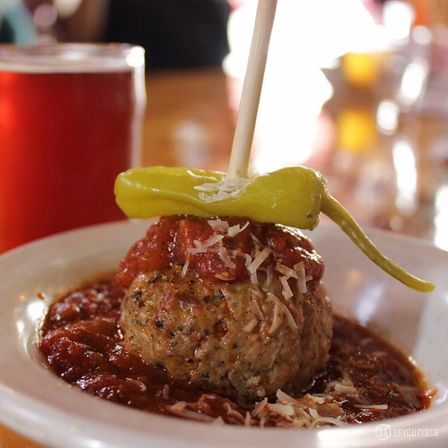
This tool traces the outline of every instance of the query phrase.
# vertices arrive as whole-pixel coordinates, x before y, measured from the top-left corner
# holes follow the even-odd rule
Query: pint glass
[[[145,99],[143,48],[124,45],[57,44],[29,47],[0,46],[0,252],[40,237],[68,229],[124,218],[114,202],[113,186],[116,175],[139,162],[141,122]]]

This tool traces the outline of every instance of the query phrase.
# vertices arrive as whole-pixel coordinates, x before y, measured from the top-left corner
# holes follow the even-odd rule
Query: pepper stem
[[[368,237],[354,219],[348,212],[335,198],[328,194],[322,198],[321,211],[339,226],[343,231],[364,254],[379,267],[387,273],[410,288],[422,292],[430,292],[436,287],[432,283],[421,279],[412,275],[393,261],[385,256],[381,252]]]

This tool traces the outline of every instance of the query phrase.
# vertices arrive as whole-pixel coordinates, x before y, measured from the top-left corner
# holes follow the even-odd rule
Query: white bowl
[[[311,234],[315,245],[326,261],[325,282],[337,310],[356,319],[383,335],[415,359],[438,392],[430,410],[382,422],[319,430],[262,429],[226,426],[213,426],[140,412],[90,396],[66,384],[47,369],[36,345],[39,325],[50,302],[61,293],[99,274],[114,270],[131,243],[143,235],[149,222],[121,222],[65,233],[30,244],[0,256],[0,421],[20,432],[49,446],[102,448],[127,447],[225,447],[234,446],[257,447],[337,447],[416,446],[446,447],[448,443],[448,275],[448,254],[420,241],[374,231],[368,232],[388,255],[415,273],[436,283],[438,289],[427,295],[414,292],[391,279],[367,260],[335,226],[323,224]],[[37,292],[45,293],[45,301],[36,296]]]

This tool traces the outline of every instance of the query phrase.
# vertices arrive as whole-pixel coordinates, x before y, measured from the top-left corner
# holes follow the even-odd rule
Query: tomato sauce
[[[249,276],[244,255],[253,254],[256,247],[268,247],[272,253],[261,266],[273,265],[280,263],[292,269],[298,263],[303,262],[306,273],[312,277],[310,288],[319,282],[324,272],[324,262],[315,250],[310,240],[299,232],[281,225],[256,223],[246,218],[232,217],[222,217],[221,220],[227,222],[229,226],[240,226],[241,231],[235,237],[223,236],[222,244],[235,266],[230,268],[218,253],[206,250],[197,253],[189,254],[186,249],[202,245],[206,246],[211,237],[218,234],[209,224],[207,220],[191,216],[173,216],[161,218],[150,227],[145,237],[133,245],[121,263],[117,279],[123,286],[128,287],[138,273],[146,272],[161,271],[175,264],[182,265],[188,260],[189,266],[195,270],[202,279],[214,279],[218,277],[227,281],[240,281]]]
[[[123,405],[160,414],[178,416],[177,408],[189,402],[196,420],[210,422],[217,418],[228,424],[245,424],[241,417],[254,409],[254,403],[238,403],[228,398],[173,381],[162,367],[147,365],[137,356],[125,350],[119,326],[120,308],[125,292],[112,278],[89,284],[67,294],[51,306],[43,325],[40,349],[52,370],[65,381],[90,394]],[[349,377],[358,393],[355,395],[343,388],[337,398],[344,412],[343,419],[344,423],[358,423],[381,420],[423,410],[429,406],[430,397],[421,375],[405,356],[358,324],[337,316],[334,322],[334,336],[328,364],[306,391],[296,391],[297,398],[307,393],[318,396],[328,390],[329,385]],[[268,419],[262,423],[267,426],[278,425],[277,419]],[[255,417],[250,419],[250,425],[260,425]],[[188,413],[182,416],[188,418]]]

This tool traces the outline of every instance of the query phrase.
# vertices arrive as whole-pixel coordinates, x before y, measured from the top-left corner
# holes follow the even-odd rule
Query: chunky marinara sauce
[[[124,290],[113,278],[91,283],[67,294],[51,306],[43,325],[40,349],[52,370],[65,381],[88,393],[107,400],[150,412],[169,415],[178,415],[176,405],[190,403],[190,414],[183,414],[184,419],[194,415],[194,420],[211,421],[220,417],[227,424],[247,424],[248,420],[241,418],[253,409],[254,403],[241,404],[224,397],[174,382],[161,366],[151,366],[142,362],[139,357],[128,352],[124,348],[119,326],[120,306],[124,296]],[[423,410],[429,406],[430,398],[420,374],[404,355],[359,325],[340,317],[335,317],[333,343],[327,368],[315,381],[308,390],[298,392],[297,396],[308,393],[319,398],[334,382],[339,386],[337,399],[344,412],[343,420],[346,424],[380,420]],[[274,418],[263,421],[263,426],[277,425],[279,421]],[[249,418],[249,425],[260,425],[256,418]],[[350,378],[351,386],[344,386],[344,378]]]
[[[163,271],[174,264],[183,265],[188,261],[189,267],[197,272],[201,279],[228,281],[240,281],[248,277],[245,255],[252,255],[257,247],[268,248],[272,253],[263,265],[278,262],[290,268],[303,261],[306,273],[311,277],[310,284],[311,289],[321,280],[324,270],[324,263],[315,250],[310,240],[294,229],[275,224],[262,224],[238,217],[226,217],[221,219],[230,227],[238,226],[237,234],[233,236],[225,236],[219,241],[231,262],[226,263],[226,259],[220,251],[207,249],[208,244],[216,246],[216,233],[207,220],[191,216],[172,216],[161,218],[150,227],[145,237],[133,245],[121,263],[117,278],[118,282],[127,288],[137,274],[143,272]]]
[[[176,265],[193,270],[202,280],[218,286],[224,282],[244,281],[251,274],[250,266],[264,250],[266,255],[258,264],[266,276],[280,265],[287,271],[303,268],[304,290],[312,291],[319,283],[325,266],[310,241],[300,233],[279,225],[254,223],[242,218],[226,218],[209,221],[200,218],[175,216],[162,218],[150,227],[145,237],[133,245],[121,264],[117,276],[89,284],[67,294],[51,306],[43,325],[40,349],[52,370],[65,381],[95,396],[142,410],[208,422],[220,421],[224,423],[254,426],[289,426],[302,427],[375,421],[422,410],[429,405],[430,396],[426,391],[421,375],[405,356],[354,322],[338,317],[334,317],[334,332],[329,361],[306,390],[278,391],[276,396],[256,402],[240,401],[173,380],[162,366],[145,364],[139,356],[126,350],[123,334],[120,329],[121,306],[127,289],[139,273],[164,272]]]

